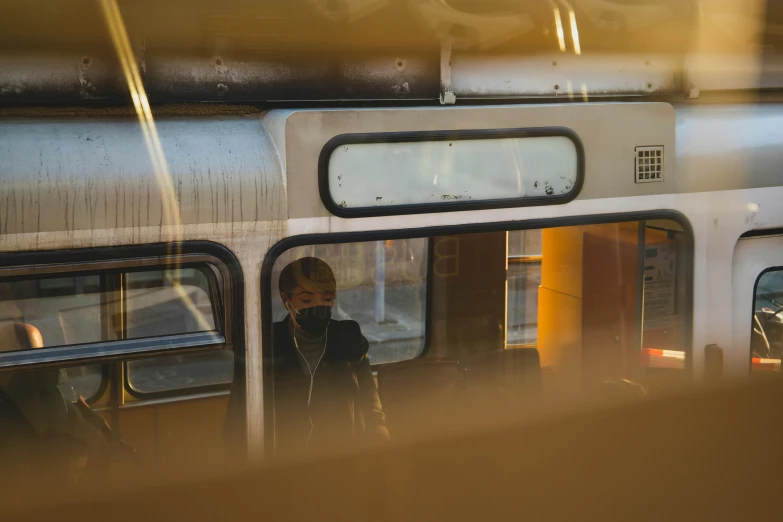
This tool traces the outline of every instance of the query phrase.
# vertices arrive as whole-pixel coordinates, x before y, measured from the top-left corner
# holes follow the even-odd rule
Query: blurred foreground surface
[[[170,469],[172,478],[151,477],[147,485],[94,493],[86,499],[40,490],[28,491],[3,500],[5,519],[74,521],[103,520],[178,520],[201,521],[228,520],[478,520],[485,519],[576,520],[779,520],[779,493],[783,484],[780,469],[783,453],[774,436],[783,428],[778,405],[783,383],[777,379],[618,405],[518,426],[510,425],[432,439],[408,445],[395,445],[381,451],[328,458],[315,462],[271,465],[197,480]]]

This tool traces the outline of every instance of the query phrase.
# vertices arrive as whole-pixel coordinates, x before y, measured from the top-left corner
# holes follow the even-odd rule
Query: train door
[[[739,240],[735,249],[733,264],[733,349],[728,361],[728,368],[736,368],[737,373],[750,371],[753,376],[780,373],[781,358],[783,358],[783,235],[766,235],[748,234]]]
[[[443,228],[333,236],[328,235],[292,237],[279,244],[267,260],[263,286],[269,306],[265,331],[273,333],[265,341],[265,394],[269,402],[266,434],[276,458],[309,447],[312,436],[331,443],[327,435],[354,421],[333,415],[312,421],[298,412],[310,396],[297,395],[291,380],[301,381],[301,368],[295,363],[292,370],[284,358],[299,347],[286,323],[290,310],[273,294],[275,287],[286,287],[284,273],[307,272],[304,259],[319,258],[329,276],[334,302],[332,318],[361,332],[367,341],[368,364],[377,377],[377,389],[391,441],[399,442],[481,426],[486,422],[528,419],[552,405],[580,405],[596,400],[624,400],[658,392],[689,377],[686,368],[689,336],[688,269],[692,262],[690,237],[679,222],[652,217],[638,220],[620,218],[534,229],[520,229],[513,224],[488,224],[469,231]],[[344,400],[335,385],[335,403]],[[355,433],[366,434],[366,425]],[[298,437],[306,442],[293,446]]]

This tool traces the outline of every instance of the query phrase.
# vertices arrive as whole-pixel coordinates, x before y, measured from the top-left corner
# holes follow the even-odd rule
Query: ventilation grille
[[[647,146],[645,147],[636,147],[635,172],[635,181],[638,183],[661,182],[664,180],[663,172],[664,146]]]

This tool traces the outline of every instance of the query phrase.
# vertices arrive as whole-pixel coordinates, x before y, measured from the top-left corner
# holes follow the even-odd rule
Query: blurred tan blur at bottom
[[[39,488],[4,503],[5,516],[19,520],[160,520],[212,521],[217,520],[476,520],[514,517],[535,520],[745,520],[774,519],[779,510],[778,493],[783,483],[779,469],[783,452],[772,436],[783,428],[777,399],[783,391],[783,381],[775,379],[748,384],[709,389],[582,410],[522,424],[491,423],[477,429],[364,453],[327,457],[316,461],[271,465],[198,479],[171,470],[170,480],[151,477],[145,486],[134,485],[123,490],[95,492],[90,498],[72,497],[64,504]]]

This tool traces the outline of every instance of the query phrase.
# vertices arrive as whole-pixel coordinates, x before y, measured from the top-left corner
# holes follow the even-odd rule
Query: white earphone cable
[[[309,412],[314,384],[314,377],[325,354],[328,342],[328,325],[325,335],[324,348],[313,370],[311,367],[307,359],[300,350],[296,336],[296,329],[294,329],[293,336],[294,343],[297,351],[304,362],[308,371],[310,377],[310,381],[307,404],[308,408],[308,418],[310,425],[310,431],[306,443],[306,450],[309,446],[309,442],[313,433],[314,425]]]

